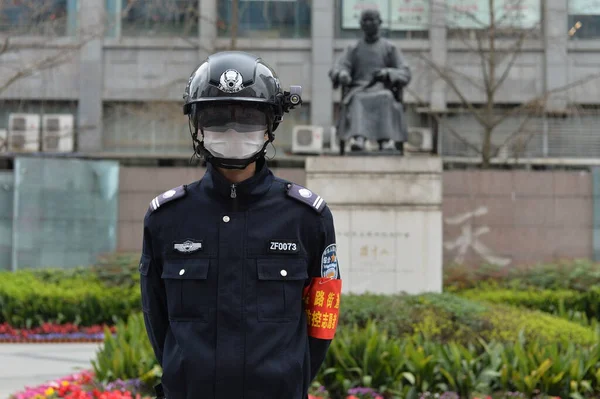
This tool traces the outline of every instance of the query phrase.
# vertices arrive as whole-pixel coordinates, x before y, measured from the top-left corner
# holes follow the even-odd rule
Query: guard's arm
[[[321,214],[320,226],[319,249],[318,254],[314,258],[310,269],[310,284],[305,288],[304,295],[307,318],[311,364],[311,381],[313,381],[324,361],[331,342],[334,337],[339,318],[341,287],[341,279],[336,248],[336,241],[333,218],[329,208],[325,207]]]
[[[154,256],[152,245],[152,239],[149,228],[149,217],[151,212],[149,210],[144,220],[143,249],[139,267],[140,273],[141,296],[142,306],[146,330],[157,360],[162,366],[164,344],[169,324],[165,288],[161,277],[162,271],[162,263],[158,257]]]

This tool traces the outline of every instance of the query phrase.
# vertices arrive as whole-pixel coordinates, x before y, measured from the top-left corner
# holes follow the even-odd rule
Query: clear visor
[[[235,104],[223,104],[221,105],[210,105],[199,110],[197,120],[198,124],[198,128],[215,132],[224,132],[231,129],[241,133],[246,132],[267,131],[268,118],[266,112],[258,107]]]

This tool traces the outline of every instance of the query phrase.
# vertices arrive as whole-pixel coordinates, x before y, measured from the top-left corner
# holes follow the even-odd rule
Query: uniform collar
[[[235,191],[239,202],[250,202],[263,196],[270,188],[274,178],[264,159],[258,159],[256,167],[256,173],[250,178],[242,182],[235,184]],[[207,163],[207,168],[205,176],[202,180],[202,185],[207,190],[220,196],[231,199],[232,185],[212,164]]]

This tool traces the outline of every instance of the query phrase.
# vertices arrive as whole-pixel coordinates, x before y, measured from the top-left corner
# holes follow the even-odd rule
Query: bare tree
[[[471,116],[479,126],[482,139],[475,142],[450,124],[447,119],[437,113],[432,114],[442,128],[467,147],[481,156],[481,167],[488,168],[492,159],[498,155],[502,148],[510,147],[513,157],[523,153],[536,130],[530,130],[527,125],[533,117],[543,115],[548,111],[548,104],[552,96],[589,82],[600,77],[600,73],[591,75],[558,88],[534,94],[530,99],[515,106],[507,107],[498,107],[499,95],[512,71],[523,52],[529,39],[539,39],[542,31],[539,21],[526,21],[522,12],[527,6],[523,0],[489,0],[482,2],[486,12],[474,12],[469,8],[461,9],[457,6],[449,7],[434,0],[434,7],[444,7],[447,17],[451,21],[456,18],[469,25],[471,29],[454,28],[450,23],[447,30],[450,38],[464,47],[465,56],[477,60],[478,73],[467,72],[451,65],[441,65],[435,62],[427,54],[419,53],[418,57],[437,78],[442,79],[448,90],[455,95],[461,105],[459,111]],[[500,125],[509,119],[519,119],[518,125],[499,146],[493,141]],[[426,104],[409,86],[406,90],[421,103]]]
[[[126,31],[126,35],[135,34],[135,30],[145,35],[159,35],[167,31],[168,36],[184,42],[194,51],[212,52],[216,48],[204,48],[202,40],[198,36],[198,23],[219,24],[215,17],[200,14],[197,0],[184,1],[174,0],[122,0],[123,8],[112,15],[105,15],[98,18],[98,24],[91,26],[87,24],[77,29],[69,29],[69,19],[79,21],[78,17],[69,16],[66,9],[60,9],[60,2],[53,0],[0,0],[0,96],[17,83],[40,72],[54,69],[70,62],[79,55],[82,48],[91,41],[105,37],[106,33],[117,27],[134,28],[134,30]],[[175,85],[184,85],[187,81],[187,75],[155,88],[155,98],[160,98],[162,102],[151,102],[147,106],[131,105],[131,112],[137,114],[144,112],[147,119],[170,117],[175,118],[175,113],[165,111],[180,105],[173,102],[169,107],[168,96],[169,89]],[[237,16],[233,15],[229,24],[232,37],[231,44],[235,48]],[[7,143],[0,136],[0,151]],[[161,111],[166,114],[159,117]],[[127,103],[122,107],[130,107]]]

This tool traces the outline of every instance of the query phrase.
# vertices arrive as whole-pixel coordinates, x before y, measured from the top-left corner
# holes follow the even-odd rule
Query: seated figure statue
[[[404,61],[401,51],[388,40],[379,36],[379,32],[382,21],[377,10],[364,10],[361,15],[360,23],[364,37],[346,49],[330,71],[329,76],[335,89],[342,85],[342,103],[340,109],[340,116],[337,122],[337,136],[343,143],[350,141],[352,151],[363,151],[367,140],[378,141],[380,149],[397,149],[401,151],[407,136],[407,130],[402,101],[403,88],[411,81],[411,71]]]

